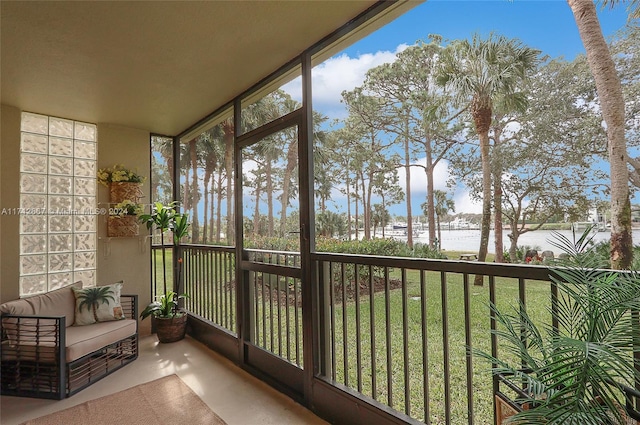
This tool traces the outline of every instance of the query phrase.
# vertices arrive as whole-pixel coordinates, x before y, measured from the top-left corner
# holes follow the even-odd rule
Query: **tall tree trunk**
[[[489,147],[490,143],[488,133],[490,127],[492,114],[491,106],[482,102],[482,100],[474,99],[472,107],[472,111],[477,134],[479,138],[481,155],[483,199],[482,204],[481,234],[480,245],[478,255],[478,261],[486,261],[490,231],[491,213],[491,206],[492,178]],[[483,286],[483,275],[475,275],[474,285]]]
[[[215,170],[211,170],[211,189],[209,205],[209,240],[212,244],[215,239],[215,218],[216,214],[214,194],[220,192],[220,186],[216,186],[215,174]]]
[[[221,224],[222,215],[221,208],[223,195],[222,184],[224,179],[223,178],[222,170],[219,170],[217,182],[217,189],[218,187],[217,196],[217,209],[216,214],[215,239],[216,243],[220,243]]]
[[[494,171],[493,176],[494,189],[493,193],[494,205],[494,236],[495,262],[500,263],[504,263],[504,253],[503,230],[502,200],[503,194],[501,183],[502,168],[500,167]]]
[[[618,76],[610,53],[603,35],[594,4],[592,0],[567,0],[573,14],[586,51],[588,64],[595,80],[597,92],[603,117],[607,128],[608,147],[610,166],[611,190],[611,249],[610,253],[611,265],[612,269],[627,269],[631,266],[633,252],[631,222],[631,211],[629,194],[627,160],[628,155],[624,131],[624,102],[620,80]]]
[[[518,226],[517,221],[511,220],[510,226],[511,232],[509,236],[510,240],[509,255],[512,263],[517,263],[517,245],[519,237]]]
[[[494,128],[493,173],[493,189],[494,217],[494,235],[495,263],[504,263],[503,225],[502,202],[503,192],[501,183],[502,181],[502,173],[503,169],[501,160],[498,151],[500,143],[501,129],[496,126]]]
[[[192,208],[191,186],[190,177],[190,171],[189,167],[185,167],[184,171],[185,173],[184,183],[182,193],[182,199],[183,201],[182,206],[185,212]]]
[[[371,206],[370,202],[371,198],[371,183],[370,182],[369,187],[368,191],[365,181],[364,177],[364,176],[360,179],[362,191],[363,217],[363,224],[364,240],[371,240],[371,219],[370,221],[371,213]],[[372,181],[371,176],[369,176],[369,182]]]
[[[503,225],[502,206],[502,162],[499,149],[502,142],[502,129],[499,124],[493,127],[493,150],[492,154],[493,160],[493,223],[494,247],[496,255],[495,260],[496,263],[504,263],[504,245],[503,236],[504,232],[502,230]],[[502,115],[497,115],[495,120],[499,123],[502,118]]]
[[[265,166],[266,188],[266,192],[268,209],[267,213],[268,227],[267,235],[271,238],[274,234],[274,224],[273,201],[273,193],[274,191],[272,173],[272,168],[271,161],[267,158]]]
[[[359,179],[357,174],[356,174],[354,183],[354,187],[355,197],[354,196],[355,202],[355,240],[359,240],[359,226],[358,222],[359,218],[359,210],[358,205],[359,207],[358,198],[358,181]]]
[[[259,235],[260,233],[260,213],[259,209],[260,205],[261,187],[259,182],[256,182],[255,193],[256,198],[254,210],[254,217],[253,219],[254,223],[254,227],[253,225],[255,235]]]
[[[173,188],[174,176],[173,153],[173,138],[167,138],[169,139],[164,139],[165,141],[161,143],[160,149],[160,153],[167,167],[167,168],[172,186]]]
[[[348,231],[348,239],[350,242],[351,238],[351,201],[350,184],[350,180],[348,172],[347,171],[346,181],[346,185],[347,207],[347,215],[348,227],[347,225]]]
[[[198,207],[199,199],[200,195],[199,191],[197,173],[198,166],[197,161],[197,143],[196,139],[192,139],[189,143],[190,147],[190,159],[192,170],[192,182],[191,195],[193,211],[192,214],[192,223],[191,227],[192,231],[192,242],[196,243],[200,242],[199,220]]]
[[[298,150],[297,135],[288,146],[287,157],[287,163],[284,175],[283,185],[281,218],[280,229],[281,237],[285,237],[286,233],[286,226],[287,208],[289,204],[290,194],[289,196],[292,175],[297,165]]]
[[[232,202],[233,198],[234,154],[234,131],[235,131],[232,119],[231,118],[226,120],[222,123],[222,127],[224,135],[223,137],[225,149],[226,188],[226,211],[227,221],[226,225],[225,236],[228,245],[233,245],[234,236],[234,218]]]
[[[428,224],[429,246],[435,247],[436,232],[435,207],[434,182],[434,170],[431,144],[429,140],[425,144],[425,153],[426,165],[425,169],[427,184],[427,216]],[[438,218],[438,224],[439,222],[439,216]]]
[[[209,187],[211,179],[212,174],[211,170],[207,168],[205,172],[203,180],[204,192],[203,229],[202,242],[207,244],[208,238],[208,234],[210,226],[209,219],[209,210],[210,194]]]
[[[411,176],[410,172],[411,170],[409,144],[409,124],[408,119],[405,114],[404,129],[405,135],[404,139],[405,163],[406,177],[405,175],[406,193],[407,228],[407,244],[410,249],[413,249],[413,223],[411,199]]]

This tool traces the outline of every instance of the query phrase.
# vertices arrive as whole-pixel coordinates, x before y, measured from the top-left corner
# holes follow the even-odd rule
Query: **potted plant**
[[[180,294],[182,285],[182,254],[180,244],[181,239],[187,235],[190,224],[187,213],[181,213],[177,211],[179,202],[175,201],[167,205],[157,202],[154,205],[150,214],[142,214],[139,218],[141,222],[145,223],[149,230],[157,229],[160,233],[163,276],[163,293],[146,307],[140,315],[141,319],[151,316],[160,342],[174,342],[183,338],[186,330],[187,316],[185,312],[180,310],[179,301],[187,296],[184,294]],[[171,230],[173,234],[173,262],[174,266],[173,279],[173,287],[169,289],[167,283],[166,265],[167,261],[164,235],[167,230]]]
[[[164,343],[168,343],[178,341],[184,338],[186,329],[187,315],[184,311],[180,311],[178,303],[180,299],[186,297],[186,295],[178,295],[175,291],[168,290],[155,301],[151,302],[142,312],[140,316],[143,320],[149,316],[153,317],[159,342]]]
[[[602,268],[602,259],[593,248],[592,237],[587,230],[575,243],[557,233],[555,246],[567,252],[568,256],[550,268],[550,277],[558,289],[558,295],[552,298],[551,318],[559,325],[541,324],[528,315],[524,305],[515,306],[508,312],[502,311],[494,305],[490,305],[498,324],[496,332],[504,358],[495,358],[485,353],[475,352],[493,363],[493,373],[501,380],[522,389],[514,399],[523,408],[504,423],[523,424],[627,424],[628,414],[623,407],[637,395],[632,388],[640,381],[640,374],[632,357],[640,348],[638,313],[640,309],[640,276],[637,272],[607,270]]]

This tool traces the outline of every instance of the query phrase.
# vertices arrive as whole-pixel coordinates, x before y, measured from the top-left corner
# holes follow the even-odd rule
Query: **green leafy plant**
[[[166,270],[166,249],[164,237],[166,231],[171,230],[173,234],[173,239],[174,257],[177,259],[175,267],[174,280],[174,290],[179,290],[181,280],[182,254],[180,248],[180,240],[187,235],[190,224],[187,213],[181,213],[177,211],[180,202],[175,201],[165,205],[159,202],[155,203],[150,214],[143,214],[139,216],[139,220],[146,225],[149,230],[153,230],[154,228],[160,232],[161,240],[161,248],[163,268],[163,285],[164,295],[168,294]]]
[[[175,292],[170,290],[163,295],[159,296],[157,300],[151,303],[141,312],[140,316],[142,320],[150,316],[153,316],[159,318],[166,318],[179,317],[185,313],[179,312],[179,300],[188,297],[185,294],[179,295]]]
[[[493,374],[508,377],[511,382],[522,386],[524,390],[518,403],[531,407],[516,414],[509,419],[513,424],[624,424],[624,419],[625,387],[634,387],[640,380],[640,375],[634,364],[633,353],[638,350],[640,343],[637,314],[640,309],[640,275],[634,271],[630,272],[600,269],[601,261],[592,244],[593,235],[587,230],[575,243],[558,233],[553,244],[567,253],[567,257],[557,262],[550,270],[550,277],[558,289],[558,296],[551,299],[549,312],[559,325],[541,324],[528,315],[524,304],[514,306],[506,312],[491,304],[498,325],[496,332],[503,358],[496,358],[481,352],[475,352],[493,362]]]
[[[113,206],[112,211],[114,216],[123,217],[129,215],[142,215],[144,211],[143,205],[132,201],[128,199],[126,199],[118,203]]]
[[[157,319],[172,319],[170,320],[157,320],[155,324],[159,342],[174,342],[184,337],[187,320],[186,313],[180,310],[180,300],[186,298],[186,294],[179,295],[182,284],[182,265],[183,261],[180,240],[187,235],[190,224],[187,213],[180,213],[178,209],[179,203],[175,201],[166,205],[159,202],[155,203],[150,214],[144,214],[139,217],[140,221],[146,224],[149,230],[157,229],[161,236],[161,244],[164,292],[147,306],[140,315],[141,319],[151,316]],[[170,291],[167,286],[166,265],[166,250],[164,235],[170,229],[173,234],[173,256],[174,262],[173,287]]]

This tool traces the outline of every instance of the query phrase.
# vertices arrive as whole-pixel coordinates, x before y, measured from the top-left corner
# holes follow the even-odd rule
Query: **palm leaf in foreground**
[[[509,314],[502,312],[494,305],[489,306],[495,314],[497,326],[496,335],[505,358],[516,359],[512,362],[495,358],[488,354],[476,351],[475,353],[494,363],[493,373],[509,376],[511,381],[522,385],[527,396],[517,402],[529,404],[532,408],[518,413],[510,418],[510,423],[582,425],[601,424],[624,424],[624,413],[619,407],[625,404],[625,396],[618,384],[633,387],[640,379],[632,354],[640,346],[637,313],[640,309],[640,276],[635,272],[621,272],[591,267],[597,263],[586,232],[574,245],[566,238],[557,245],[569,254],[561,266],[550,268],[551,279],[558,289],[557,297],[551,300],[549,311],[558,323],[558,328],[534,322],[528,315],[524,305],[513,306]]]

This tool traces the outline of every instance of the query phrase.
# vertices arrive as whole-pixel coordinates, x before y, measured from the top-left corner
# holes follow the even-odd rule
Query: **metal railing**
[[[183,248],[184,270],[184,290],[188,296],[185,300],[185,308],[191,312],[200,316],[235,334],[237,321],[236,317],[235,262],[235,253],[234,248],[228,247],[201,245],[191,245]]]
[[[288,274],[286,269],[280,269],[281,273],[275,272],[271,273],[256,271],[249,273],[250,296],[252,303],[253,333],[251,339],[254,344],[274,354],[299,367],[303,366],[302,321],[302,293],[301,282],[299,278],[290,274],[297,274],[295,270]],[[300,253],[285,251],[248,249],[247,252],[248,260],[254,263],[282,266],[294,269],[300,269]]]
[[[494,304],[501,309],[526,307],[530,318],[557,327],[551,319],[552,297],[557,297],[557,288],[550,280],[548,267],[540,266],[496,264],[465,261],[435,260],[343,254],[316,253],[311,256],[317,279],[318,307],[319,378],[383,408],[388,407],[417,421],[429,424],[494,424],[494,395],[498,389],[498,381],[491,373],[491,364],[474,356],[471,351],[476,349],[508,361],[510,354],[501,351],[494,333],[495,317],[489,305]],[[302,368],[302,295],[301,280],[293,269],[301,266],[299,253],[251,250],[248,254],[252,262],[290,266],[269,273],[261,266],[249,273],[248,296],[251,301],[251,339],[254,344]],[[234,264],[234,248],[190,245],[184,247],[184,273],[185,291],[190,295],[185,306],[191,311],[232,332],[236,332]],[[484,275],[484,286],[473,285],[475,274]]]
[[[495,325],[488,303],[518,305],[518,299],[526,303],[527,293],[550,298],[547,268],[532,266],[520,267],[469,262],[329,254],[314,254],[324,301],[324,358],[322,374],[326,378],[427,424],[464,424],[493,423],[493,395],[494,383],[490,364],[475,364],[469,349],[477,349],[497,356],[497,341],[490,334]],[[486,275],[484,286],[472,285],[474,274]],[[532,313],[547,317],[540,320],[549,320],[548,311]]]
[[[187,296],[184,301],[184,308],[190,312],[196,314],[233,334],[237,334],[235,275],[235,252],[233,247],[202,245],[183,245],[182,250],[183,263],[179,266],[183,275],[183,291]],[[152,277],[154,281],[154,292],[158,294],[163,293],[161,247],[154,245],[152,259]],[[173,289],[173,250],[169,247],[166,254],[168,289]]]

